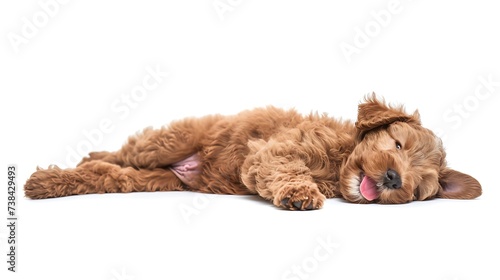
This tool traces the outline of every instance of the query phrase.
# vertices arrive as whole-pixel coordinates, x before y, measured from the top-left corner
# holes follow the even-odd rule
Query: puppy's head
[[[481,195],[481,187],[478,181],[470,176],[446,167],[445,153],[441,140],[429,130],[421,126],[419,113],[407,114],[402,107],[392,107],[379,100],[373,95],[365,99],[365,103],[359,105],[358,118],[356,124],[357,134],[356,145],[353,151],[341,169],[341,185],[340,190],[344,198],[350,202],[363,203],[373,202],[386,204],[405,203],[415,200],[423,200],[436,197],[460,199],[472,199]]]

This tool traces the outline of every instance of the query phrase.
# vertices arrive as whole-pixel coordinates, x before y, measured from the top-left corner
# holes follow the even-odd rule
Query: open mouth
[[[363,197],[364,198],[369,201],[372,201],[378,198],[380,194],[378,189],[377,182],[371,178],[362,174],[361,175],[361,181],[359,187],[360,193]]]

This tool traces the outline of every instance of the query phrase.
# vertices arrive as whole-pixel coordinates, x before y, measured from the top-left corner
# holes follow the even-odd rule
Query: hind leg
[[[77,167],[72,169],[61,169],[54,166],[48,169],[39,169],[29,177],[25,185],[25,195],[30,198],[36,199],[58,197],[73,195],[96,193],[121,193],[141,191],[143,192],[162,191],[179,191],[184,190],[183,184],[175,175],[171,170],[158,168],[154,169],[137,169],[130,167],[121,167],[117,165],[106,162],[96,160],[90,162],[84,163]]]
[[[115,164],[124,167],[144,168],[149,169],[165,167],[195,153],[197,148],[193,145],[189,145],[184,136],[176,132],[166,128],[155,130],[148,128],[136,135],[129,137],[128,142],[123,145],[121,149],[115,152],[94,152],[89,154],[89,157],[84,158],[78,165],[88,162],[98,160]]]
[[[149,169],[165,167],[186,159],[200,150],[200,141],[206,134],[210,127],[222,117],[219,116],[209,116],[197,119],[186,119],[172,123],[170,126],[157,129],[148,128],[136,135],[130,137],[125,145],[119,150],[115,152],[98,152],[90,153],[89,157],[84,158],[78,165],[91,161],[99,160],[111,163],[125,167],[129,166],[137,168],[142,168]]]
[[[116,156],[116,152],[113,152],[102,151],[98,152],[90,152],[88,156],[83,158],[77,165],[78,166],[91,161],[101,161],[110,163],[115,164],[121,166],[123,166],[123,162],[118,161],[117,157]]]

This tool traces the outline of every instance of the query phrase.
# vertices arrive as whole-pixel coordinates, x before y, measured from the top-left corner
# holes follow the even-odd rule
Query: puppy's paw
[[[316,184],[312,183],[304,182],[299,184],[290,184],[286,185],[279,190],[273,201],[274,205],[291,210],[311,210],[320,209],[323,205],[324,201],[326,198],[319,190]]]
[[[37,168],[37,171],[31,175],[29,179],[26,182],[24,188],[25,196],[29,198],[36,199],[49,198],[57,196],[56,193],[57,189],[58,181],[60,181],[60,175],[62,171],[59,167],[55,166],[51,166],[47,169]]]

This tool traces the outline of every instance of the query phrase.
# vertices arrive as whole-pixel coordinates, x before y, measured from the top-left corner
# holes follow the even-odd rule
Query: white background
[[[491,1],[470,1],[466,4],[449,1],[346,1],[255,1],[69,1],[65,3],[42,1],[3,1],[0,5],[0,34],[1,152],[2,182],[7,182],[6,165],[18,164],[18,273],[9,273],[5,261],[0,266],[1,279],[422,279],[453,280],[499,279],[498,179],[497,115],[500,102],[500,51],[498,6]],[[55,163],[70,168],[77,149],[117,150],[130,135],[148,126],[158,127],[175,119],[217,113],[227,114],[270,104],[306,113],[317,111],[344,118],[355,118],[358,103],[372,90],[392,103],[405,104],[409,112],[419,108],[424,125],[443,135],[450,167],[473,175],[483,184],[484,196],[472,201],[437,200],[390,206],[348,204],[339,199],[328,200],[321,211],[301,212],[282,211],[254,196],[203,195],[192,193],[148,193],[92,195],[35,201],[24,198],[21,187],[36,167]],[[156,87],[128,104],[123,102],[148,74],[148,67],[170,73]],[[1,259],[6,260],[8,231],[6,225],[0,226]],[[6,188],[0,194],[2,216],[6,217]],[[354,54],[345,56],[340,45],[357,48]],[[489,92],[480,80],[492,80]],[[97,132],[102,122],[108,123],[106,131]],[[95,135],[91,143],[84,133]],[[324,243],[333,243],[325,250]]]

